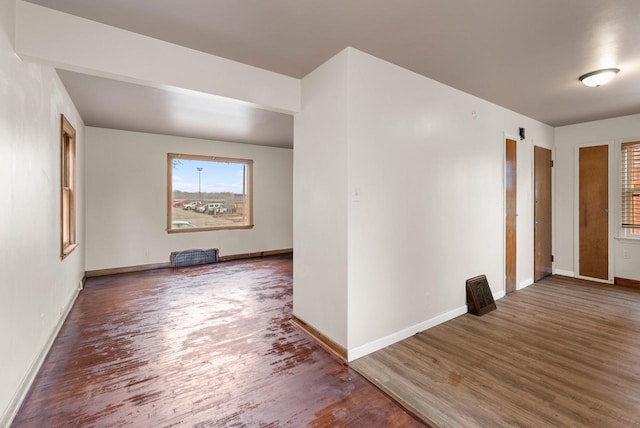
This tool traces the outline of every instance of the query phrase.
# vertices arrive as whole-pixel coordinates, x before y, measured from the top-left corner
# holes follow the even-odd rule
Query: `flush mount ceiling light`
[[[585,74],[579,77],[579,79],[585,86],[592,87],[598,87],[607,83],[611,81],[620,70],[616,68],[609,68],[595,71]]]

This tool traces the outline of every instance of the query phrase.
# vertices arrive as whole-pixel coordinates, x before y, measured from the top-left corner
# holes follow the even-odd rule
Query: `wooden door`
[[[516,286],[516,213],[517,168],[516,169],[517,152],[516,140],[507,139],[506,144],[505,167],[505,197],[506,201],[505,236],[506,257],[505,264],[505,292],[509,293],[515,290]]]
[[[579,149],[579,276],[608,280],[608,160],[608,145],[585,147]]]
[[[552,167],[551,150],[535,146],[534,151],[534,265],[534,278],[536,282],[552,273],[552,205],[551,201],[552,183]]]

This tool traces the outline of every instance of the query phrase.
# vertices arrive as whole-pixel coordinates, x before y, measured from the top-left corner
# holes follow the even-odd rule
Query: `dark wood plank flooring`
[[[441,427],[640,427],[640,292],[557,276],[553,276],[498,301],[498,309],[481,317],[466,314],[353,362],[352,366],[424,420]]]
[[[357,373],[342,364],[290,323],[292,291],[292,261],[289,255],[181,269],[167,269],[90,279],[74,305],[12,426],[17,427],[45,427],[129,426],[142,427],[195,426],[199,427],[360,426],[424,426]]]

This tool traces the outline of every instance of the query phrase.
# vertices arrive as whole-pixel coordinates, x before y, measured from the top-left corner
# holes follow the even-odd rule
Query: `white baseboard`
[[[502,291],[494,292],[492,290],[492,293],[494,300],[498,300],[504,297],[506,294],[504,290],[500,290]]]
[[[532,278],[529,278],[524,281],[520,282],[516,289],[519,290],[521,290],[533,284],[534,282]]]
[[[0,420],[0,427],[9,427],[21,406],[47,355],[77,298],[82,286],[82,282],[80,282],[80,287],[76,289],[69,301],[63,310],[61,315],[44,346],[22,380],[19,387],[13,396]]]
[[[580,275],[576,275],[575,278],[580,279],[581,279],[593,282],[597,282],[605,284],[614,284],[614,280],[606,280],[598,278],[588,277]]]
[[[347,355],[348,362],[352,361],[405,339],[415,334],[428,329],[464,314],[468,312],[467,304],[425,321],[397,332],[352,349],[348,350]]]
[[[575,275],[573,271],[564,270],[560,269],[555,269],[555,268],[552,270],[553,274],[554,274],[571,277],[574,277]]]

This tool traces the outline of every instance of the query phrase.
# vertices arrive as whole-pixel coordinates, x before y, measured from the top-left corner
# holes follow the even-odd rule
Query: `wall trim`
[[[492,293],[494,300],[498,300],[504,297],[505,297],[506,293],[504,290],[501,290],[497,292],[493,292],[492,290]]]
[[[74,304],[81,290],[79,287],[76,287],[70,299],[64,308],[56,324],[50,334],[47,340],[29,369],[23,378],[18,388],[11,399],[4,413],[0,418],[0,427],[9,427],[17,414],[30,389],[50,350]]]
[[[468,308],[466,304],[452,310],[441,314],[430,319],[404,329],[368,343],[348,350],[348,361],[350,362],[381,349],[407,338],[415,334],[428,329],[464,314],[468,313]]]
[[[162,263],[140,265],[124,267],[102,269],[96,270],[86,271],[85,274],[87,278],[104,276],[124,273],[128,273],[144,271],[171,267],[170,262]]]
[[[517,286],[516,290],[521,290],[533,284],[534,282],[532,278],[529,278],[524,281],[520,282],[521,283]]]
[[[240,254],[221,256],[219,258],[220,261],[226,261],[242,259],[248,258],[263,257],[284,254],[288,254],[293,253],[293,248],[288,248],[286,249],[272,250],[256,252]]]
[[[322,347],[345,364],[347,363],[347,352],[345,348],[339,345],[311,326],[294,315],[291,315],[291,323],[295,326],[299,328],[307,334]]]
[[[633,288],[640,289],[640,280],[629,279],[625,278],[618,277],[614,277],[614,284],[618,286],[629,287]]]
[[[613,279],[609,280],[606,280],[598,278],[589,277],[580,275],[576,275],[575,278],[593,282],[597,282],[600,283],[613,285],[614,284],[614,280]]]
[[[573,271],[564,270],[560,269],[553,268],[551,272],[555,275],[560,275],[570,277],[575,277],[575,275]]]
[[[160,263],[140,265],[124,267],[102,269],[87,271],[85,273],[85,278],[97,277],[116,274],[137,272],[144,271],[167,268],[171,268],[170,262],[166,262],[164,263]],[[218,261],[228,261],[242,259],[270,256],[284,254],[293,254],[293,248],[288,248],[286,249],[272,250],[249,253],[231,255],[219,256]]]

